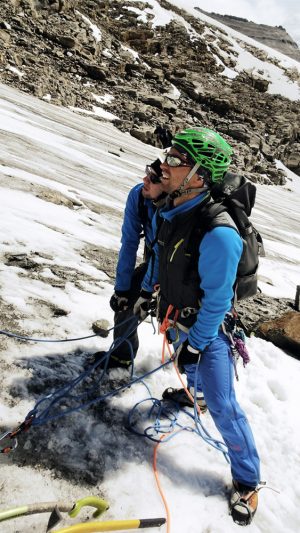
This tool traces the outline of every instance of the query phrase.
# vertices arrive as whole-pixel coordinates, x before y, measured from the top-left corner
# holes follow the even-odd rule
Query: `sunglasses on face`
[[[183,160],[179,157],[175,155],[167,154],[164,161],[167,165],[171,167],[175,167],[188,166],[188,167],[192,166],[190,163]]]
[[[157,175],[151,166],[152,165],[146,165],[145,172],[146,175],[153,184],[157,184],[161,183],[161,178],[158,176]]]

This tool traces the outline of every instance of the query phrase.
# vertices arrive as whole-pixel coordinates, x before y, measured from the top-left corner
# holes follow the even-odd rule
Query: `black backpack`
[[[236,283],[235,284],[235,299],[240,300],[256,295],[258,289],[257,282],[257,273],[259,262],[259,256],[265,256],[262,238],[249,219],[256,197],[256,189],[255,185],[242,176],[227,172],[222,183],[214,185],[211,190],[211,194],[213,201],[205,205],[205,232],[218,226],[225,226],[234,227],[230,219],[231,218],[239,233],[243,241],[243,252],[238,266]]]
[[[256,189],[255,185],[244,177],[227,171],[221,184],[214,184],[210,191],[210,196],[201,205],[196,217],[196,224],[189,235],[188,240],[186,255],[196,258],[199,254],[199,245],[206,232],[211,230],[216,227],[224,226],[231,227],[237,230],[243,241],[243,251],[238,266],[235,284],[235,300],[239,301],[256,295],[258,290],[258,280],[257,273],[259,262],[259,257],[265,256],[263,241],[261,236],[248,218],[251,214],[252,209],[255,203],[256,193]],[[157,226],[156,237],[152,243],[152,247],[157,242],[159,232],[162,222],[162,217],[157,216]],[[199,228],[199,219],[201,223]]]

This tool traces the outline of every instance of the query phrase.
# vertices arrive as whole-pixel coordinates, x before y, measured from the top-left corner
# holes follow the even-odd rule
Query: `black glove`
[[[153,292],[149,292],[142,289],[140,293],[140,295],[134,306],[133,311],[133,312],[139,319],[144,320],[147,316],[151,307],[152,293]]]
[[[129,291],[118,291],[116,290],[113,294],[110,300],[110,305],[111,309],[115,312],[119,312],[127,310],[128,308]]]
[[[175,360],[178,367],[182,367],[184,365],[193,364],[197,364],[201,357],[201,351],[197,349],[192,347],[188,342],[187,338],[182,344],[180,344],[175,353]]]

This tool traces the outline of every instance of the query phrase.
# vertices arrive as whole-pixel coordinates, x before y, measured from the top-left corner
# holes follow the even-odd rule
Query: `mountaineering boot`
[[[109,357],[108,363],[107,364],[106,369],[119,368],[123,368],[127,369],[131,366],[132,362],[130,358],[130,360],[124,359],[124,360],[119,358],[112,353]],[[89,365],[91,366],[95,364],[96,362],[101,361],[97,367],[97,368],[102,369],[104,368],[106,361],[106,357],[104,356],[108,353],[104,351],[99,351],[92,355],[89,359]]]
[[[244,485],[234,480],[230,498],[230,514],[232,515],[233,521],[240,525],[249,525],[252,521],[257,509],[258,505],[258,492],[257,487],[255,488]]]
[[[177,389],[170,387],[163,392],[162,397],[165,400],[169,400],[173,401],[177,403],[182,407],[194,407],[194,403],[190,400],[186,393],[184,388]],[[207,410],[207,406],[204,397],[203,393],[198,391],[196,399],[201,412],[204,414]],[[194,388],[192,387],[188,389],[191,395],[194,396]]]

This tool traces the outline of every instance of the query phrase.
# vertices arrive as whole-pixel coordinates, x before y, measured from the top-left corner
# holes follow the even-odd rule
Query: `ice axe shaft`
[[[77,524],[63,529],[57,530],[52,533],[93,533],[105,531],[120,531],[132,529],[138,529],[155,527],[159,527],[166,522],[166,518],[154,518],[152,519],[140,519],[122,520],[118,520],[99,522],[93,522]]]

